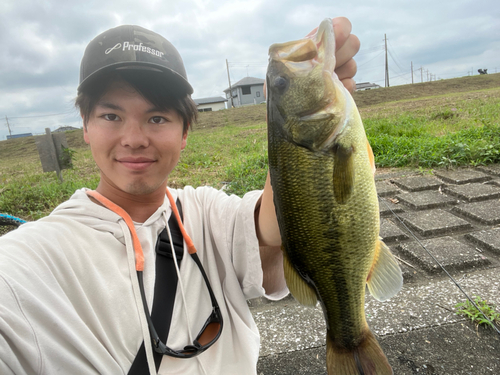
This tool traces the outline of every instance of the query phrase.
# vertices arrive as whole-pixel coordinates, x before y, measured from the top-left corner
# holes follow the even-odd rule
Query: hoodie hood
[[[124,232],[120,224],[123,220],[120,216],[107,208],[90,200],[86,192],[89,189],[83,188],[75,192],[70,199],[64,202],[54,209],[51,215],[77,220],[86,226],[102,232],[109,232],[118,240],[125,245]],[[156,230],[157,236],[165,226],[164,212],[168,218],[171,212],[169,203],[166,198],[164,202],[144,223],[134,223],[137,231],[141,231],[146,228]],[[177,192],[174,190],[170,190],[174,198],[177,199]]]

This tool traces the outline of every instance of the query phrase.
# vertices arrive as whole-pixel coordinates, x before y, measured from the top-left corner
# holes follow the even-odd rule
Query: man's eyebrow
[[[99,101],[96,103],[96,107],[101,107],[114,110],[120,111],[124,111],[124,109],[120,106],[116,104],[110,102],[104,101]],[[162,113],[167,113],[171,110],[154,106],[147,110],[146,113],[153,113],[157,112]]]
[[[170,112],[170,109],[156,107],[152,107],[145,113],[153,113],[155,112],[166,113]]]
[[[96,107],[101,107],[116,110],[123,111],[123,108],[113,103],[104,101],[99,101],[96,103]]]

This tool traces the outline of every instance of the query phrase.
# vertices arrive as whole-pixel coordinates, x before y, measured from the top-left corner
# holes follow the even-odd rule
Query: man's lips
[[[142,157],[125,157],[121,158],[117,158],[116,161],[125,167],[129,169],[138,171],[146,169],[154,163],[155,163],[155,160],[153,159]]]

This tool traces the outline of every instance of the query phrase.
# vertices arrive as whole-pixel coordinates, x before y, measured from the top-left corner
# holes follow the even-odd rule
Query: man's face
[[[187,132],[183,132],[183,119],[175,110],[165,111],[160,110],[147,101],[129,85],[123,82],[115,82],[97,104],[84,129],[84,140],[90,145],[93,157],[100,170],[101,179],[97,190],[102,193],[110,190],[133,195],[146,195],[161,191],[163,195],[166,188],[168,176],[178,162],[181,150],[186,147]]]

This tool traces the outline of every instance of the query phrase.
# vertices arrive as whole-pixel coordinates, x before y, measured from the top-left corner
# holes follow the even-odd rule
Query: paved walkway
[[[380,197],[381,235],[394,254],[400,258],[405,283],[401,292],[389,301],[381,303],[367,295],[366,310],[368,323],[377,336],[396,374],[500,374],[500,336],[491,329],[478,329],[454,313],[456,303],[464,301],[465,297],[431,257],[420,245],[419,240],[460,284],[470,296],[478,296],[500,306],[500,165],[470,169],[440,170],[428,175],[401,171],[376,176],[377,189]],[[261,299],[251,301],[250,305],[262,337],[258,372],[265,375],[306,374],[326,374],[325,361],[325,342],[326,328],[321,310],[303,307],[289,297],[279,302],[271,302]],[[414,233],[418,240],[408,233],[406,226]]]

